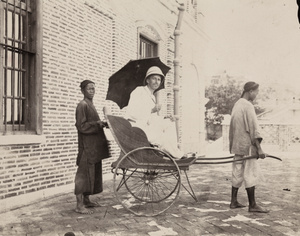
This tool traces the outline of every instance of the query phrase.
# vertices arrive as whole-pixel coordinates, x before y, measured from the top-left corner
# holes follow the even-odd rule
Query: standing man
[[[244,86],[244,90],[240,99],[235,104],[232,111],[229,134],[229,139],[230,153],[235,154],[234,160],[238,160],[246,156],[258,154],[258,158],[265,158],[265,155],[260,145],[262,139],[258,130],[258,123],[254,107],[252,103],[256,97],[259,91],[259,84],[252,82],[247,82]],[[259,181],[259,168],[257,159],[251,159],[247,160],[234,162],[232,166],[232,188],[230,208],[232,209],[237,208],[246,207],[237,201],[237,196],[238,190],[244,182],[248,197],[249,203],[249,212],[254,212],[267,213],[268,211],[257,205],[255,199],[255,187]]]
[[[84,98],[78,105],[76,109],[76,127],[78,131],[78,154],[76,163],[78,166],[77,172],[75,178],[75,192],[77,203],[75,211],[82,214],[90,214],[94,212],[86,208],[99,206],[98,203],[90,201],[89,195],[100,193],[103,191],[102,170],[102,159],[109,157],[107,140],[104,133],[103,128],[106,123],[101,121],[94,105],[93,104],[93,99],[95,92],[95,83],[89,80],[83,80],[80,85]]]

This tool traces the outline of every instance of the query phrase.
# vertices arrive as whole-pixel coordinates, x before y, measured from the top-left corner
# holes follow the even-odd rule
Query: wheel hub
[[[151,181],[155,180],[156,176],[157,178],[158,173],[154,171],[146,171],[144,174],[143,179],[145,184],[148,185],[149,185]]]

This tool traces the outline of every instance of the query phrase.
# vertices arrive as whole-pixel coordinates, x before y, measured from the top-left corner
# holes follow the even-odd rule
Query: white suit
[[[147,86],[140,86],[135,89],[131,94],[125,117],[130,121],[132,125],[141,128],[145,132],[150,143],[157,145],[163,150],[169,153],[174,157],[180,158],[185,154],[177,147],[177,136],[175,123],[168,119],[163,119],[162,117],[158,116],[156,112],[152,114],[152,109],[156,106],[156,101],[155,96],[151,92]]]

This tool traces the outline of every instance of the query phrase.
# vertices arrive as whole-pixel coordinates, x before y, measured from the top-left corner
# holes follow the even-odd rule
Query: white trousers
[[[178,147],[177,137],[176,126],[175,122],[174,122],[169,119],[163,119],[162,117],[158,116],[152,116],[150,120],[146,124],[138,123],[140,122],[132,123],[133,127],[134,126],[140,127],[145,132],[150,143],[158,146],[164,151],[165,151],[170,154],[174,157],[176,158],[180,158],[185,154]]]
[[[256,158],[252,158],[254,159],[250,159],[242,161],[233,162],[232,165],[232,186],[236,188],[240,188],[244,182],[244,184],[246,189],[257,185],[263,181],[264,181],[263,175],[262,175],[258,161]],[[234,160],[238,160],[247,156],[235,155]],[[254,155],[250,147],[249,155]]]

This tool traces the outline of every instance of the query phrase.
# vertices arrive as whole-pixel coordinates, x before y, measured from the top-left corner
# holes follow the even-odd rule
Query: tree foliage
[[[206,108],[207,114],[212,112],[214,113],[213,117],[217,122],[221,119],[223,115],[229,114],[230,116],[233,107],[235,103],[241,96],[243,87],[243,83],[234,79],[228,79],[226,83],[220,84],[212,84],[205,88],[205,97],[209,99],[208,103],[206,104]],[[254,106],[257,114],[261,113],[265,110],[259,105],[259,101],[265,101],[271,98],[269,95],[275,90],[267,86],[267,88],[260,88],[260,91],[255,101],[254,102]]]
[[[232,79],[228,79],[228,82],[223,84],[212,84],[205,89],[205,97],[209,99],[208,103],[206,105],[205,119],[207,131],[207,138],[210,140],[215,140],[220,137],[221,133],[220,132],[221,124],[226,114],[231,114],[231,111],[235,102],[240,98],[241,94],[241,84],[236,81]]]
[[[229,78],[228,83],[219,85],[213,84],[206,88],[205,93],[205,97],[209,99],[209,101],[206,105],[206,109],[208,110],[212,109],[216,112],[215,113],[223,115],[228,114],[230,114],[233,106],[236,101],[240,98],[241,94],[241,84],[236,81],[237,80],[230,79]]]
[[[224,115],[231,114],[232,109],[236,101],[241,97],[243,86],[243,82],[238,81],[232,78],[226,79],[226,83],[216,84],[210,84],[205,90],[205,97],[209,99],[208,103],[206,105],[206,111],[205,116],[206,126],[211,130],[220,126],[224,118]],[[257,114],[263,113],[264,109],[259,105],[259,101],[269,100],[269,95],[272,90],[271,88],[264,88],[260,90],[259,95],[254,102],[254,106]],[[211,140],[219,137],[212,137],[216,134],[212,134],[210,138]]]

